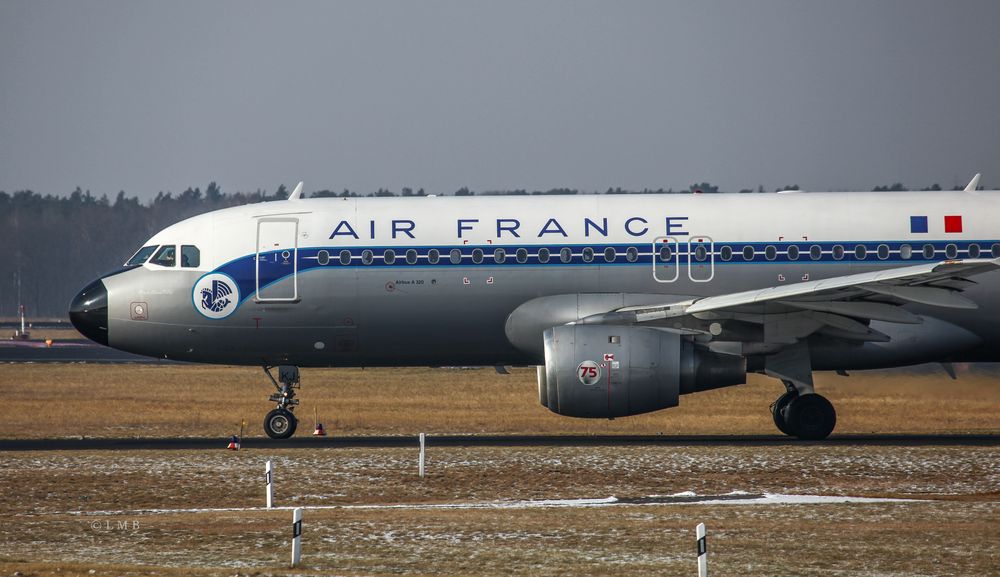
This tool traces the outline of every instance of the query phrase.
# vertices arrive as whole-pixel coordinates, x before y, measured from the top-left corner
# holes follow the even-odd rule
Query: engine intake
[[[545,367],[538,371],[539,397],[543,405],[559,415],[594,418],[612,418],[639,414],[677,406],[679,395],[743,383],[747,377],[744,357],[718,354],[696,348],[694,344],[675,333],[653,328],[603,325],[560,325],[544,331]]]

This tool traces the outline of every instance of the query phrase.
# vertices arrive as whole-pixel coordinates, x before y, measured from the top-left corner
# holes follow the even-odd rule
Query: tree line
[[[144,242],[156,232],[178,221],[203,213],[236,205],[286,199],[290,191],[282,184],[272,194],[261,190],[250,192],[225,192],[213,181],[205,189],[189,188],[177,195],[161,192],[145,203],[120,191],[113,200],[105,195],[97,196],[78,188],[68,195],[43,195],[27,190],[10,193],[0,191],[0,245],[5,249],[0,264],[0,318],[15,317],[19,303],[23,303],[30,318],[65,318],[69,301],[85,284],[103,274],[115,270]],[[402,187],[398,192],[383,188],[370,192],[317,190],[310,197],[411,197],[428,195],[423,188]],[[451,193],[455,196],[542,195],[571,195],[592,193],[568,188],[529,191],[525,189],[475,191],[463,187]],[[668,188],[633,190],[609,188],[603,194],[635,194],[723,193],[717,186],[703,181],[678,190]],[[874,188],[874,190],[908,190],[901,183]],[[738,190],[742,193],[762,193],[766,189],[759,187]],[[789,185],[776,190],[798,190],[798,185]],[[942,190],[937,184],[922,190]]]

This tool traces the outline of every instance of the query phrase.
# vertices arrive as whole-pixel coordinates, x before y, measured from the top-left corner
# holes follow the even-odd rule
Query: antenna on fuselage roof
[[[289,196],[287,200],[300,200],[303,188],[304,183],[300,181],[296,186]]]
[[[967,185],[964,190],[965,192],[976,191],[978,187],[981,176],[978,172]]]

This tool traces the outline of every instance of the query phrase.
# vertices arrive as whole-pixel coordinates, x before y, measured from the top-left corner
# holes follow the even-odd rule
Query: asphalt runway
[[[526,447],[559,446],[577,447],[594,446],[763,446],[790,445],[841,446],[1000,446],[1000,435],[835,435],[822,442],[804,441],[778,435],[737,436],[733,435],[657,435],[649,436],[607,435],[587,436],[581,435],[427,435],[426,446],[457,447],[493,446]],[[76,438],[54,439],[0,439],[0,451],[30,451],[121,450],[188,450],[225,449],[229,441],[228,437],[201,437],[197,438]],[[256,437],[243,439],[241,445],[243,449],[354,448],[385,448],[418,447],[418,436],[334,436],[320,437],[302,436],[283,440]]]
[[[155,364],[176,364],[178,362],[137,355],[107,347],[85,340],[65,340],[55,341],[50,347],[41,341],[10,341],[0,341],[0,363],[132,363]]]

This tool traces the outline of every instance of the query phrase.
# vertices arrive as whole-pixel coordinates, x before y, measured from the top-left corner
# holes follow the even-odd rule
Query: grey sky
[[[44,193],[67,193],[77,185],[111,195],[122,189],[142,197],[217,180],[225,190],[273,189],[278,184],[306,180],[306,190],[423,187],[429,192],[569,186],[584,189],[682,187],[704,179],[728,189],[797,183],[815,190],[868,188],[900,179],[911,186],[964,184],[977,171],[987,184],[1000,185],[1000,1],[945,1],[591,2],[578,1],[414,2],[61,2],[0,0],[0,190],[32,189]]]

